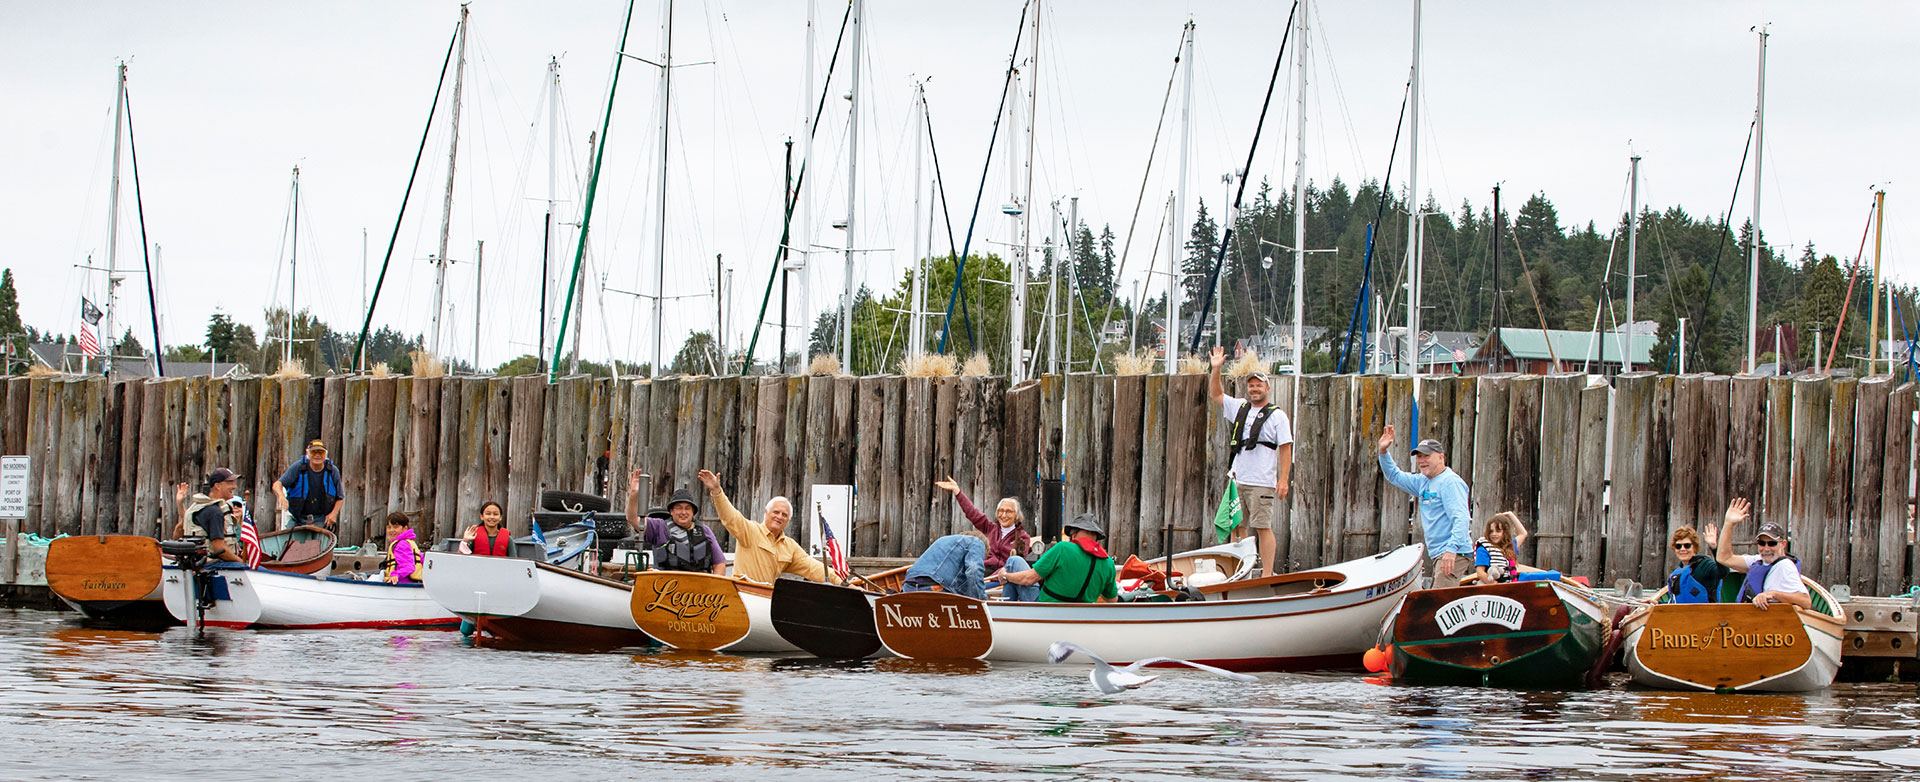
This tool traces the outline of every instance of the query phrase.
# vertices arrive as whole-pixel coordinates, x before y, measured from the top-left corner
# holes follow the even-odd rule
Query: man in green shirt
[[[1108,553],[1101,544],[1104,532],[1092,514],[1083,514],[1064,526],[1070,534],[1069,539],[1050,547],[1031,570],[1003,574],[1001,579],[1009,583],[1040,586],[1040,602],[1084,603],[1109,602],[1117,599],[1117,568]]]

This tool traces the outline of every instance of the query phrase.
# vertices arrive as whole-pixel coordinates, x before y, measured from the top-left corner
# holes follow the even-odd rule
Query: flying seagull
[[[1137,661],[1123,667],[1115,668],[1106,661],[1080,645],[1064,640],[1049,645],[1049,661],[1058,665],[1077,652],[1092,660],[1095,666],[1088,676],[1096,688],[1103,694],[1116,694],[1139,687],[1157,679],[1159,675],[1143,676],[1139,672],[1142,668],[1159,663],[1172,663],[1187,666],[1236,680],[1248,682],[1255,681],[1255,677],[1199,663],[1165,657],[1153,657]]]

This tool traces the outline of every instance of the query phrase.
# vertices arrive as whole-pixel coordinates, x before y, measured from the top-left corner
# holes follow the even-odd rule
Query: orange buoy
[[[1377,646],[1367,650],[1363,655],[1363,667],[1370,672],[1383,672],[1388,670],[1391,657],[1390,651],[1381,646]]]

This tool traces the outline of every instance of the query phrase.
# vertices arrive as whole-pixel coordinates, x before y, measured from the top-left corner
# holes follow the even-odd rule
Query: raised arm
[[[1221,369],[1224,363],[1224,350],[1222,346],[1217,345],[1212,348],[1210,356],[1209,391],[1211,401],[1218,405],[1224,397],[1224,390],[1221,375]]]
[[[640,530],[638,503],[639,486],[642,470],[635,469],[630,471],[625,496],[625,518],[630,527],[636,530]]]
[[[698,479],[705,486],[714,505],[716,512],[724,527],[736,538],[748,537],[746,530],[751,522],[747,519],[732,505],[714,473],[703,468],[697,474]]]
[[[1733,552],[1733,541],[1736,536],[1735,527],[1748,518],[1751,505],[1746,498],[1735,498],[1730,503],[1725,515],[1723,524],[1716,547],[1716,559],[1723,565],[1736,572],[1747,572],[1746,560]]]
[[[1416,476],[1402,471],[1387,452],[1394,441],[1395,434],[1393,425],[1387,425],[1376,444],[1377,459],[1384,478],[1392,485],[1409,494],[1417,494],[1423,487]]]
[[[1516,514],[1513,521],[1514,534],[1512,544],[1517,551],[1529,536],[1529,533],[1524,524]]]
[[[946,490],[953,494],[964,516],[981,532],[991,534],[995,525],[991,519],[968,498],[950,475],[944,480],[935,482],[936,487]]]

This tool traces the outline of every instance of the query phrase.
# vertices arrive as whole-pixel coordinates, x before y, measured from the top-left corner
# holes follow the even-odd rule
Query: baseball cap
[[[1247,380],[1251,381],[1252,380],[1257,379],[1270,384],[1271,381],[1266,372],[1256,371],[1251,373],[1247,376]]]
[[[1415,453],[1438,454],[1443,454],[1446,452],[1444,447],[1439,441],[1430,438],[1420,441],[1411,451]]]
[[[323,441],[319,439],[315,439],[308,444],[306,448],[307,452],[319,451],[323,453],[327,452],[327,448]]]
[[[1780,524],[1772,522],[1768,522],[1760,525],[1756,533],[1756,538],[1761,537],[1771,538],[1775,540],[1786,540],[1790,539],[1784,526]]]
[[[208,484],[216,484],[240,478],[239,474],[228,468],[223,467],[219,467],[212,470],[209,475],[208,480]]]

